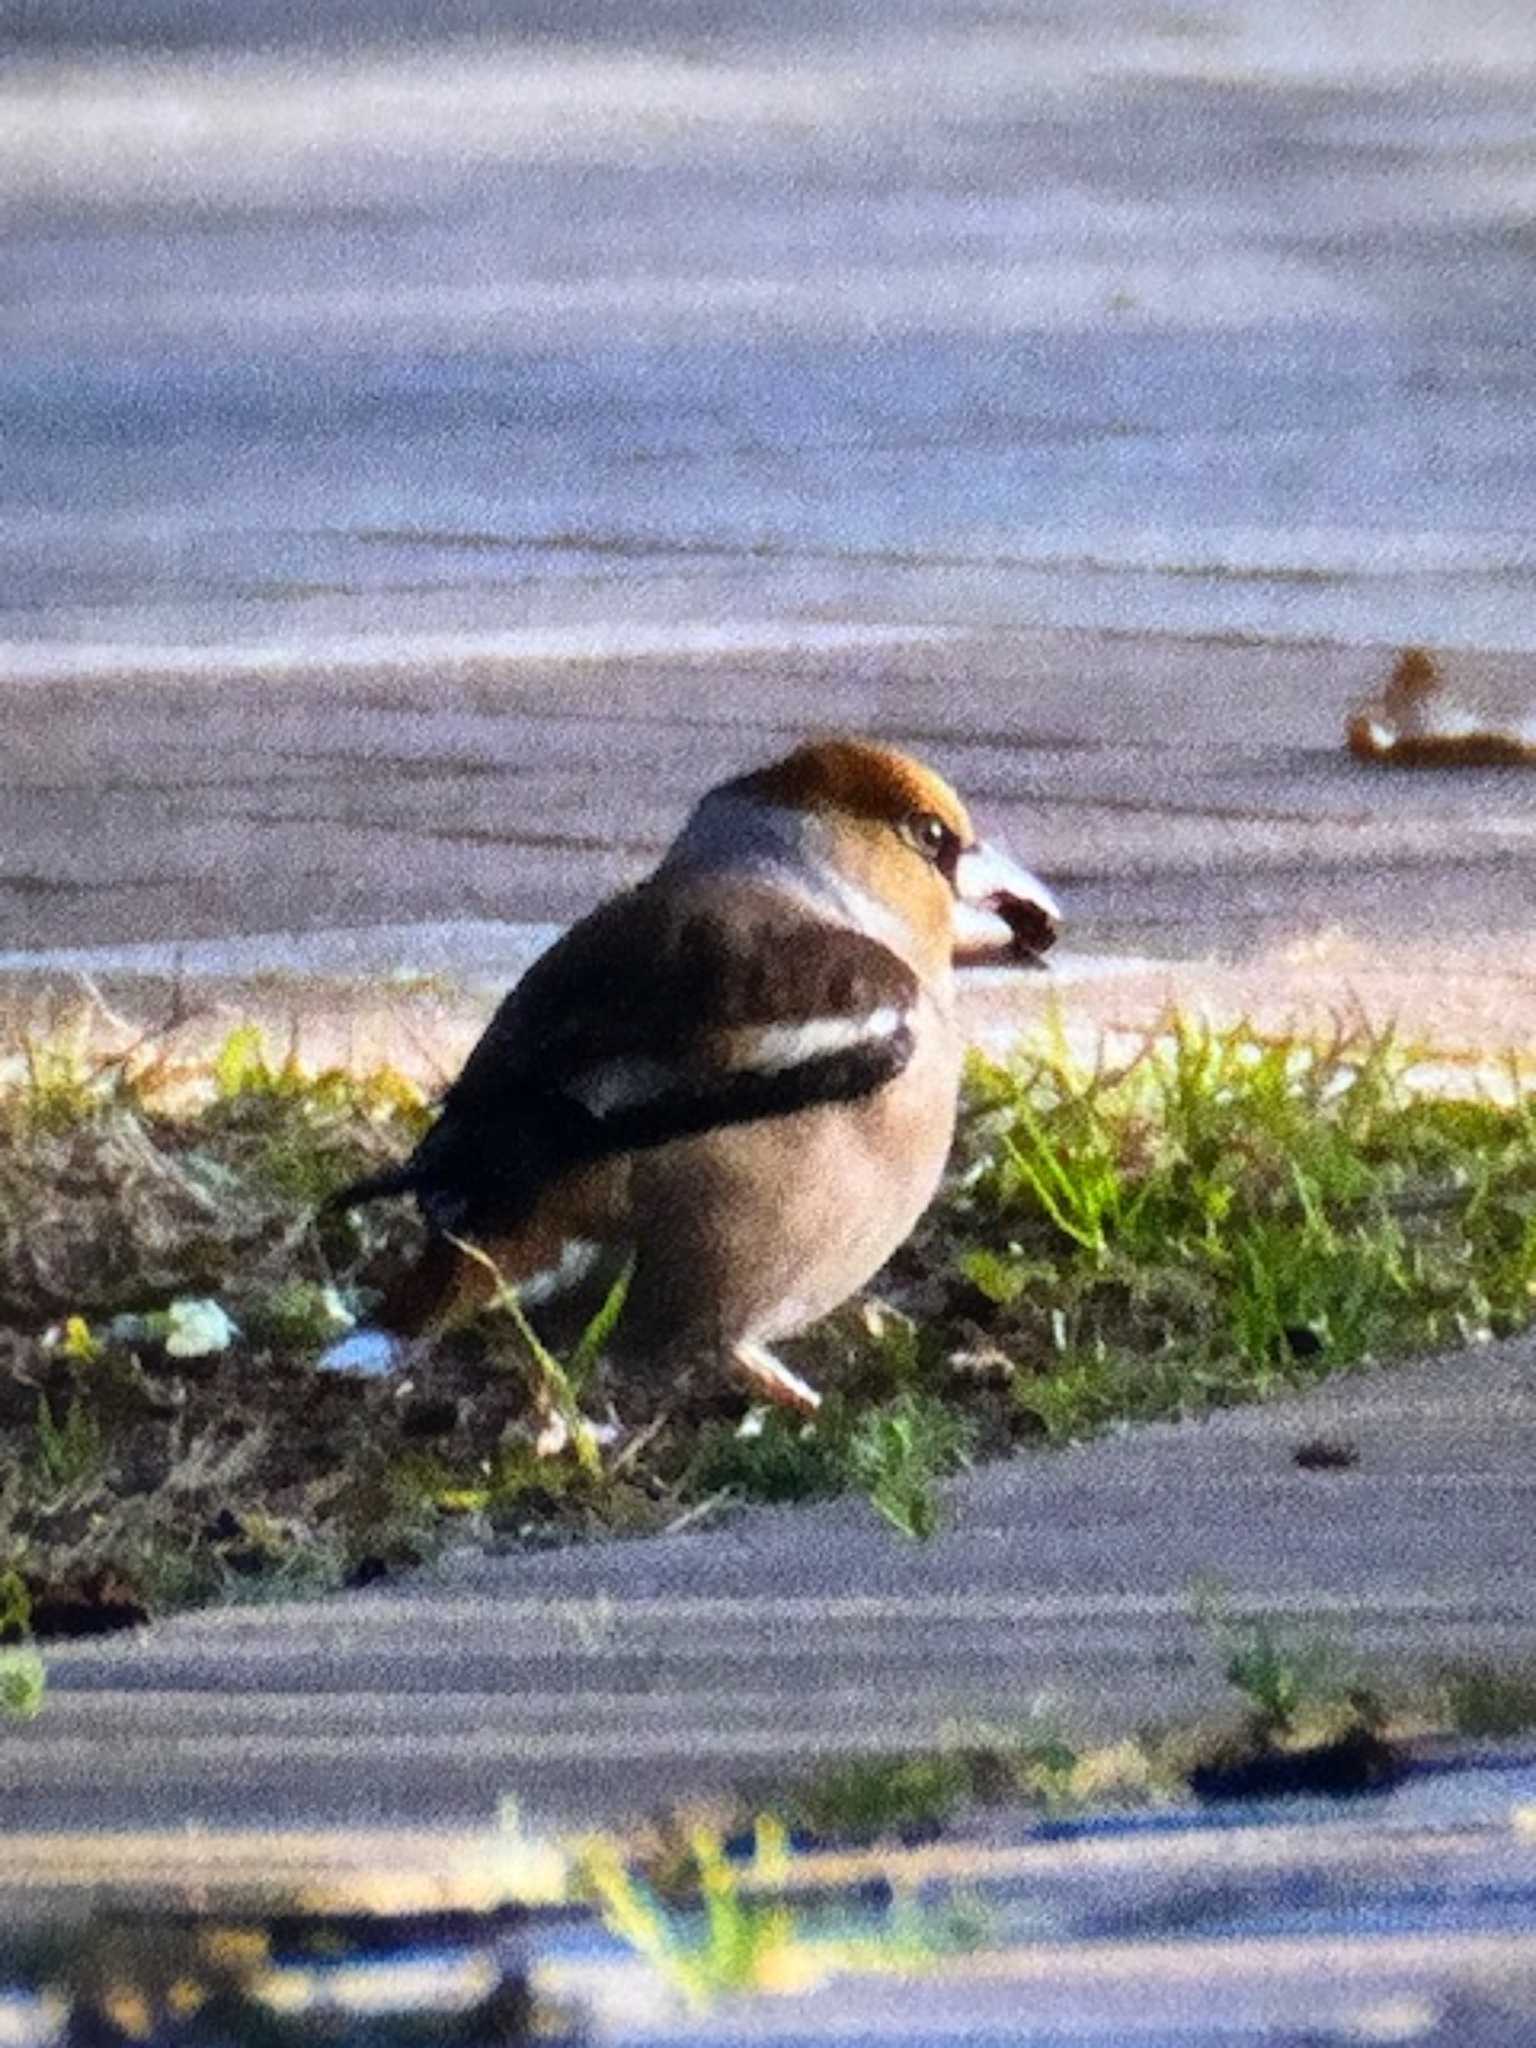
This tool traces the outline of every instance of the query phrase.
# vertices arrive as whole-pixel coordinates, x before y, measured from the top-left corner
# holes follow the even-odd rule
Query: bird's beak
[[[1050,892],[1039,879],[998,850],[981,843],[961,853],[955,874],[954,961],[957,967],[1020,965],[1044,968],[1044,956],[1058,936],[1062,913]]]

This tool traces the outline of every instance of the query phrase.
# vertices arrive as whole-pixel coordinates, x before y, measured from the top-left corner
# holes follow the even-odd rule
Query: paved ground
[[[838,5],[433,8],[430,29],[394,0],[353,0],[327,29],[283,0],[136,0],[100,24],[50,0],[0,24],[0,413],[0,953],[570,914],[645,858],[702,781],[808,724],[868,724],[936,750],[1064,887],[1082,949],[1248,953],[1333,923],[1371,939],[1529,929],[1528,807],[1519,781],[1374,779],[1335,755],[1343,708],[1399,640],[1529,649],[1532,364],[1526,316],[1536,34],[1515,0],[1448,27],[1433,4],[1378,12],[1212,0],[1192,6]]]
[[[1464,1050],[1519,1042],[1536,1012],[1529,784],[1519,777],[1372,775],[1339,750],[1342,715],[1404,639],[1461,648],[1503,690],[1535,690],[1528,536],[1536,360],[1528,346],[1536,34],[1522,0],[748,6],[140,0],[82,28],[81,9],[37,0],[0,26],[0,965],[14,972],[67,948],[103,977],[128,947],[187,948],[188,972],[444,967],[475,984],[464,998],[416,995],[412,1058],[447,1063],[536,932],[642,867],[699,786],[807,726],[882,730],[932,752],[1067,899],[1071,952],[1178,961],[1178,993],[1273,1020],[1400,1013]],[[1536,1438],[1536,1345],[1340,1387],[1294,1406],[976,1473],[957,1488],[951,1533],[905,1550],[859,1504],[756,1514],[659,1543],[495,1561],[462,1560],[439,1580],[303,1609],[251,1609],[169,1623],[142,1638],[54,1652],[47,1711],[0,1734],[0,1787],[14,1874],[22,1829],[412,1822],[477,1827],[511,1794],[550,1821],[603,1817],[842,1748],[927,1739],[960,1716],[1014,1719],[1045,1695],[1086,1733],[1220,1692],[1219,1659],[1187,1617],[1192,1582],[1333,1635],[1370,1662],[1536,1654],[1530,1456]],[[1505,1938],[1159,1942],[1018,1958],[966,2021],[1011,2032],[1016,2007],[1188,2018],[1193,1985],[1234,1985],[1280,2023],[1313,1986],[1398,1998],[1398,2039],[1509,2039],[1465,1973],[1508,1971]],[[402,1030],[397,1008],[290,983],[198,992],[305,1011],[317,1039]],[[1144,1021],[1170,983],[1154,968],[1065,982],[1091,1022]],[[1326,1429],[1359,1449],[1351,1470],[1304,1472],[1300,1438]],[[911,2000],[881,2023],[929,2034],[945,2020]]]
[[[1039,1704],[1085,1734],[1110,1737],[1149,1715],[1207,1708],[1222,1697],[1221,1656],[1190,1619],[1192,1590],[1214,1576],[1229,1586],[1234,1612],[1263,1610],[1390,1673],[1458,1657],[1536,1657],[1536,1339],[1340,1384],[1309,1398],[987,1468],[955,1485],[952,1528],[920,1549],[892,1537],[863,1502],[745,1513],[705,1532],[549,1554],[451,1560],[435,1578],[343,1599],[192,1615],[129,1637],[52,1652],[47,1709],[33,1725],[0,1731],[0,1785],[10,1829],[485,1823],[509,1794],[540,1822],[589,1823],[748,1776],[776,1780],[826,1754],[929,1741],[957,1722],[1016,1722]],[[1359,1464],[1343,1472],[1298,1469],[1296,1445],[1321,1433],[1357,1448]]]
[[[1073,0],[794,0],[632,0],[629,5],[352,0],[324,11],[282,0],[125,0],[108,10],[34,0],[0,18],[0,650],[0,675],[122,668],[135,651],[479,639],[532,645],[696,624],[1043,624],[1530,647],[1532,391],[1528,320],[1536,29],[1524,0],[1338,7],[1325,0]]]
[[[327,2005],[373,2016],[476,1996],[498,1969],[533,1967],[542,1992],[586,2013],[603,2043],[748,2044],[963,2042],[981,2048],[1356,2048],[1375,2040],[1438,2048],[1517,2048],[1535,2025],[1536,1761],[1502,1757],[1413,1777],[1390,1794],[1343,1806],[1302,1803],[1248,1813],[1100,1817],[1050,1830],[994,1826],[987,1839],[795,1857],[790,1876],[798,1938],[771,1996],[729,1998],[701,2018],[614,1936],[564,1915],[535,1915],[520,1939],[482,1921],[455,1951],[438,1929],[391,1928],[393,1945],[346,1961],[283,1938],[263,1992],[284,2013]],[[335,1838],[171,1836],[106,1853],[102,1839],[11,1842],[0,1893],[8,1907],[37,1908],[39,1892],[15,1889],[18,1865],[35,1883],[90,1870],[156,1876],[161,1894],[216,1918],[236,1869],[289,1896],[296,1881],[312,1912],[476,1907],[541,1896],[533,1856],[504,1833]],[[842,1930],[880,1939],[904,1909],[910,1943],[912,1904],[941,1941],[947,1899],[985,1931],[981,1951],[928,1955],[922,1968],[894,1976],[812,1944],[838,1937],[825,1908],[839,1894],[846,1902]],[[58,2048],[60,2029],[34,1998],[9,1993],[0,1944],[0,2036],[17,2048]],[[138,1954],[154,1954],[154,1937],[139,1925]],[[894,1890],[905,1906],[883,1912],[877,1900]]]
[[[1418,961],[1426,950],[1482,941],[1518,953],[1531,931],[1536,887],[1530,782],[1522,771],[1399,773],[1354,763],[1341,747],[1345,709],[1384,669],[1380,651],[1077,633],[996,633],[891,646],[560,663],[421,665],[24,685],[0,690],[0,967],[58,948],[94,948],[97,969],[127,946],[202,944],[193,965],[207,971],[230,935],[271,934],[260,958],[383,972],[391,966],[487,966],[485,925],[568,918],[649,865],[694,798],[720,776],[816,728],[872,729],[919,748],[951,772],[983,817],[1058,887],[1070,920],[1063,955],[1104,952],[1242,959],[1328,930]],[[1536,700],[1536,661],[1511,655],[1461,664]]]
[[[1428,1],[1390,12],[1205,0],[1196,5],[828,4],[443,5],[425,26],[400,0],[352,0],[326,25],[286,0],[134,0],[99,22],[44,0],[0,24],[0,414],[0,955],[361,930],[370,964],[453,951],[451,927],[566,918],[645,860],[702,782],[810,725],[870,725],[934,750],[1064,890],[1078,950],[1253,957],[1332,925],[1367,943],[1522,939],[1531,930],[1530,810],[1520,777],[1374,777],[1337,753],[1343,710],[1404,638],[1470,650],[1529,695],[1533,374],[1526,315],[1536,34],[1519,0],[1497,0],[1452,29]]]

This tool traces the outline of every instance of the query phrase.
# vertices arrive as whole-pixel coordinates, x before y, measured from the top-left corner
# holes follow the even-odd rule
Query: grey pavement
[[[958,1729],[1055,1723],[1085,1737],[1112,1741],[1146,1718],[1209,1711],[1223,1700],[1222,1651],[1193,1619],[1193,1597],[1220,1580],[1233,1616],[1266,1615],[1298,1642],[1323,1643],[1379,1679],[1421,1678],[1445,1661],[1536,1658],[1536,1339],[1338,1382],[1310,1396],[991,1466],[953,1485],[951,1527],[926,1547],[905,1544],[858,1499],[792,1510],[744,1510],[707,1529],[548,1553],[450,1557],[433,1575],[349,1597],[193,1614],[133,1635],[50,1651],[48,1704],[34,1724],[0,1732],[0,1784],[9,1828],[485,1826],[509,1797],[537,1823],[566,1826],[614,1819],[746,1780],[776,1784],[828,1756],[928,1743]],[[1293,1451],[1318,1433],[1353,1445],[1359,1463],[1341,1471],[1299,1469]]]
[[[1160,4],[589,3],[367,0],[327,11],[276,0],[141,0],[105,11],[35,0],[0,18],[0,965],[189,944],[200,966],[490,967],[643,866],[701,784],[808,726],[865,726],[930,751],[1066,895],[1079,950],[1246,961],[1332,928],[1412,967],[1450,934],[1518,963],[1532,934],[1531,803],[1520,777],[1374,777],[1338,753],[1342,713],[1404,639],[1461,649],[1516,697],[1532,697],[1530,222],[1535,201],[1536,20],[1527,5]],[[512,1797],[537,1825],[601,1821],[837,1755],[1051,1716],[1089,1737],[1217,1704],[1222,1656],[1189,1613],[1197,1584],[1387,1672],[1536,1655],[1536,1342],[1517,1342],[1273,1405],[980,1471],[955,1484],[948,1533],[906,1548],[860,1503],[739,1514],[669,1539],[551,1554],[451,1558],[437,1575],[347,1599],[188,1616],[131,1638],[52,1650],[45,1713],[0,1735],[0,1796],[14,1876],[25,1831],[220,1829],[483,1829]],[[740,2018],[741,2038],[1017,2038],[1023,2008],[1046,2039],[1507,2042],[1530,2020],[1526,1869],[1496,1820],[1417,1811],[1421,1835],[1353,1839],[1359,1883],[1462,1897],[1448,1863],[1509,1881],[1503,1928],[1243,1930],[1217,1910],[1268,1853],[1308,1897],[1317,1854],[1240,1848],[1203,1893],[1186,1844],[1161,1877],[1187,1923],[1165,1943],[1149,1923],[1015,1949],[964,2000],[952,1983],[820,2018],[779,2004]],[[1320,1431],[1358,1448],[1350,1470],[1301,1471],[1294,1447]],[[1148,1899],[1119,1851],[1104,1891]],[[1515,1034],[1529,990],[1497,981]],[[633,1971],[614,1995],[644,2035]]]
[[[371,972],[527,957],[522,925],[565,921],[649,866],[704,787],[815,729],[872,730],[920,750],[952,775],[985,821],[1053,882],[1068,909],[1068,952],[1244,959],[1326,929],[1396,949],[1411,966],[1429,946],[1476,938],[1517,954],[1532,932],[1536,887],[1530,782],[1521,772],[1400,774],[1357,764],[1341,746],[1345,711],[1383,672],[1381,651],[1059,632],[991,632],[945,638],[916,633],[902,644],[569,662],[417,664],[26,684],[0,689],[0,968],[72,948],[99,972],[128,949],[194,947],[194,969],[302,966]],[[1459,666],[1536,702],[1534,658],[1487,655]],[[254,955],[221,950],[236,935],[265,935]]]
[[[1527,334],[1536,30],[1523,0],[1373,5],[1008,0],[532,4],[150,0],[99,10],[37,0],[0,18],[0,673],[60,676],[230,650],[536,648],[702,626],[1046,625],[1530,647],[1532,380]]]
[[[645,860],[703,781],[807,725],[866,724],[936,752],[1064,887],[1077,946],[1176,955],[1253,952],[1330,923],[1379,939],[1531,929],[1530,808],[1519,777],[1395,781],[1336,759],[1342,713],[1400,640],[1517,652],[1493,665],[1529,694],[1536,361],[1527,342],[1536,26],[1521,0],[1494,0],[1454,20],[1432,0],[1394,7],[935,0],[756,7],[734,0],[296,7],[291,0],[141,0],[103,12],[39,0],[0,19],[0,954],[382,929],[372,954],[409,966],[453,950],[449,927],[566,919]]]

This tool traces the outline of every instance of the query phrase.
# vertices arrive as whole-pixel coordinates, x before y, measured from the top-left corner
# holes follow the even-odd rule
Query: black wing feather
[[[444,1099],[441,1117],[403,1166],[343,1192],[338,1204],[409,1190],[434,1228],[455,1233],[515,1224],[559,1176],[617,1154],[658,1146],[726,1124],[748,1123],[867,1096],[894,1080],[910,1060],[917,977],[891,950],[862,932],[823,922],[764,889],[744,930],[739,895],[727,909],[702,888],[685,893],[647,885],[598,909],[546,953],[504,1000]],[[813,1020],[864,1017],[894,1011],[895,1028],[779,1067],[734,1066],[710,1058],[710,1047],[722,1034]],[[665,1064],[676,1082],[644,1099],[596,1113],[575,1094],[585,1076],[628,1059]]]

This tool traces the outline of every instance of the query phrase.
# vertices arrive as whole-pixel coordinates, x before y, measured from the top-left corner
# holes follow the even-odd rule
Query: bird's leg
[[[806,1416],[814,1415],[821,1407],[821,1396],[812,1386],[789,1369],[764,1346],[749,1340],[741,1340],[731,1347],[726,1364],[733,1377],[759,1398]]]

